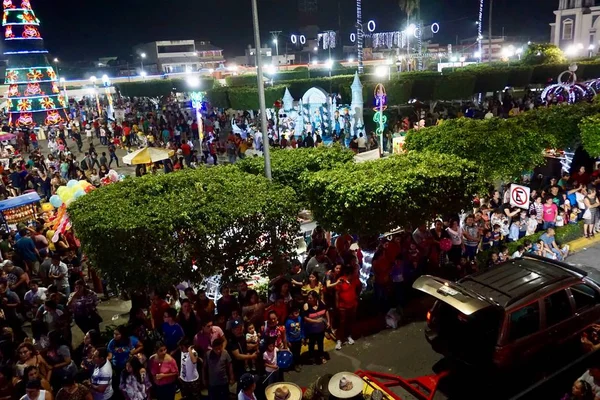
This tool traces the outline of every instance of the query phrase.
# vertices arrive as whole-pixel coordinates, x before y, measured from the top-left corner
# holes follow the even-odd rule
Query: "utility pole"
[[[356,35],[357,47],[358,71],[359,74],[362,74],[364,72],[363,59],[363,34],[364,36],[362,21],[362,0],[356,0],[356,6],[357,18],[356,27],[357,31]]]
[[[266,106],[263,77],[262,66],[261,47],[258,15],[257,0],[251,0],[252,7],[253,23],[254,37],[256,49],[257,80],[261,120],[261,126],[263,142],[263,151],[265,170],[265,175],[267,179],[271,180],[271,167],[269,145],[269,141],[267,129]]]
[[[270,33],[273,37],[273,42],[276,46],[277,65],[276,68],[279,69],[279,58],[278,41],[278,37],[281,33],[283,31],[270,31]]]
[[[491,65],[492,61],[492,14],[493,0],[489,0],[489,21],[488,40],[489,40],[488,47],[488,53],[489,51],[488,57],[488,61]]]

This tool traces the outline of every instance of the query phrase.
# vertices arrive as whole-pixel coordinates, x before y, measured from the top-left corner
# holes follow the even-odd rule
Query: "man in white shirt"
[[[112,379],[113,372],[111,364],[107,359],[108,353],[106,348],[102,347],[95,350],[93,355],[93,359],[95,366],[90,382],[89,387],[94,400],[109,400],[113,396]]]
[[[37,307],[42,304],[46,301],[46,295],[47,289],[42,287],[41,289],[38,285],[36,281],[30,281],[29,286],[30,290],[25,293],[24,300],[26,306],[31,307]]]
[[[58,290],[64,293],[68,298],[70,291],[67,274],[68,274],[68,269],[66,264],[62,262],[59,254],[55,253],[52,257],[52,262],[50,268],[49,274],[49,278],[54,280],[54,284],[58,287]]]
[[[184,338],[178,342],[181,353],[180,374],[179,376],[182,396],[187,399],[193,399],[201,397],[202,382],[199,375],[197,367],[198,357],[198,353],[191,344],[190,339]]]
[[[359,153],[361,152],[365,152],[366,150],[366,140],[364,137],[363,133],[362,132],[359,134],[359,138],[357,140],[358,147]]]

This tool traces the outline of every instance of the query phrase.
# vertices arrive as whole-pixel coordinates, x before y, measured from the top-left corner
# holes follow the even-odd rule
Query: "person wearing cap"
[[[232,363],[234,376],[240,377],[248,370],[249,362],[256,360],[257,356],[256,349],[254,349],[254,352],[249,351],[248,346],[244,332],[244,323],[235,319],[232,324],[230,334],[228,337],[227,346],[227,350],[230,354],[232,358]]]
[[[41,389],[41,384],[39,380],[34,380],[27,383],[26,390],[26,394],[19,400],[54,400],[51,392]]]
[[[240,378],[238,387],[240,389],[236,400],[257,400],[254,392],[256,388],[256,380],[257,378],[253,375],[249,373],[244,373]]]

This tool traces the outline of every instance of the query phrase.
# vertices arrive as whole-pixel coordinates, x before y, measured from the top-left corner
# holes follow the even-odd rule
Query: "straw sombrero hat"
[[[341,372],[334,375],[329,382],[328,387],[330,394],[336,398],[341,399],[352,398],[362,393],[364,388],[365,383],[362,378],[355,374],[350,372]]]
[[[302,392],[301,388],[297,385],[293,383],[287,382],[282,382],[269,385],[265,390],[265,395],[267,400],[301,400],[302,396]]]

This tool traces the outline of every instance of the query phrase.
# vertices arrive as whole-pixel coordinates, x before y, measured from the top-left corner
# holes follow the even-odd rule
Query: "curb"
[[[588,238],[582,237],[574,240],[567,243],[570,247],[569,254],[573,254],[582,251],[587,250],[587,248],[600,243],[600,234],[592,238]]]

